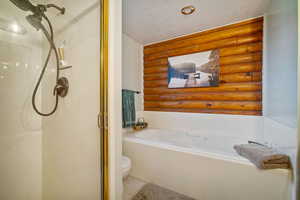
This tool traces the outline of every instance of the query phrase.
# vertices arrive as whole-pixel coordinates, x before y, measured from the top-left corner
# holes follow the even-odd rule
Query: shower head
[[[29,23],[38,31],[42,28],[43,24],[42,26],[42,17],[38,15],[34,15],[36,14],[32,15],[28,15],[26,18]]]
[[[32,4],[31,3],[30,1],[26,0],[10,0],[11,2],[19,8],[24,11],[30,11],[34,12],[35,8],[36,7]]]
[[[27,21],[38,31],[43,27],[42,23],[42,19],[44,18],[47,19],[46,15],[45,17],[45,12],[46,12],[48,8],[54,8],[60,11],[61,15],[65,13],[65,8],[57,6],[58,5],[53,4],[41,5],[42,4],[34,5],[28,0],[10,0],[11,2],[19,8],[24,11],[30,11],[34,14],[26,16]]]
[[[65,8],[57,6],[58,5],[53,4],[41,5],[42,4],[36,5],[36,6],[32,4],[29,0],[10,0],[13,4],[19,8],[24,11],[30,11],[34,13],[34,14],[41,15],[45,12],[46,12],[47,8],[54,8],[60,11],[61,14],[64,14],[65,12]]]

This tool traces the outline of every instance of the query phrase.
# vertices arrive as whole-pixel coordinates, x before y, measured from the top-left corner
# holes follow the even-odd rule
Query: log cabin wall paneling
[[[263,17],[242,22],[186,36],[167,41],[149,45],[144,47],[144,107],[145,111],[156,111],[206,113],[223,114],[256,115],[262,115],[262,55],[263,33]],[[210,50],[219,48],[220,52],[220,85],[217,87],[168,89],[168,66],[167,62],[168,57],[183,55]]]

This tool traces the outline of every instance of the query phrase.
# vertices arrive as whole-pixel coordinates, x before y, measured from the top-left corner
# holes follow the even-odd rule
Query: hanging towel
[[[136,118],[135,107],[135,93],[137,92],[133,91],[124,89],[122,91],[122,112],[123,124],[123,128],[132,127],[135,123]]]
[[[290,168],[290,160],[288,156],[280,153],[274,149],[269,147],[257,144],[249,143],[251,144],[247,144],[235,145],[234,148],[238,154],[246,158],[254,164],[257,168],[262,169],[272,169],[281,168],[286,169]]]

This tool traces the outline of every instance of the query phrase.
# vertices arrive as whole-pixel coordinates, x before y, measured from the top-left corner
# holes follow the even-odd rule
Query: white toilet
[[[121,166],[122,168],[122,174],[124,180],[129,174],[131,167],[131,161],[128,157],[124,156],[122,156]]]

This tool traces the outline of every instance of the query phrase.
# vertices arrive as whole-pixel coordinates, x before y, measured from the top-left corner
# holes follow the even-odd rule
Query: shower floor
[[[147,183],[134,177],[130,176],[124,180],[124,185],[123,183],[124,188],[123,193],[123,200],[131,200],[142,188]]]

